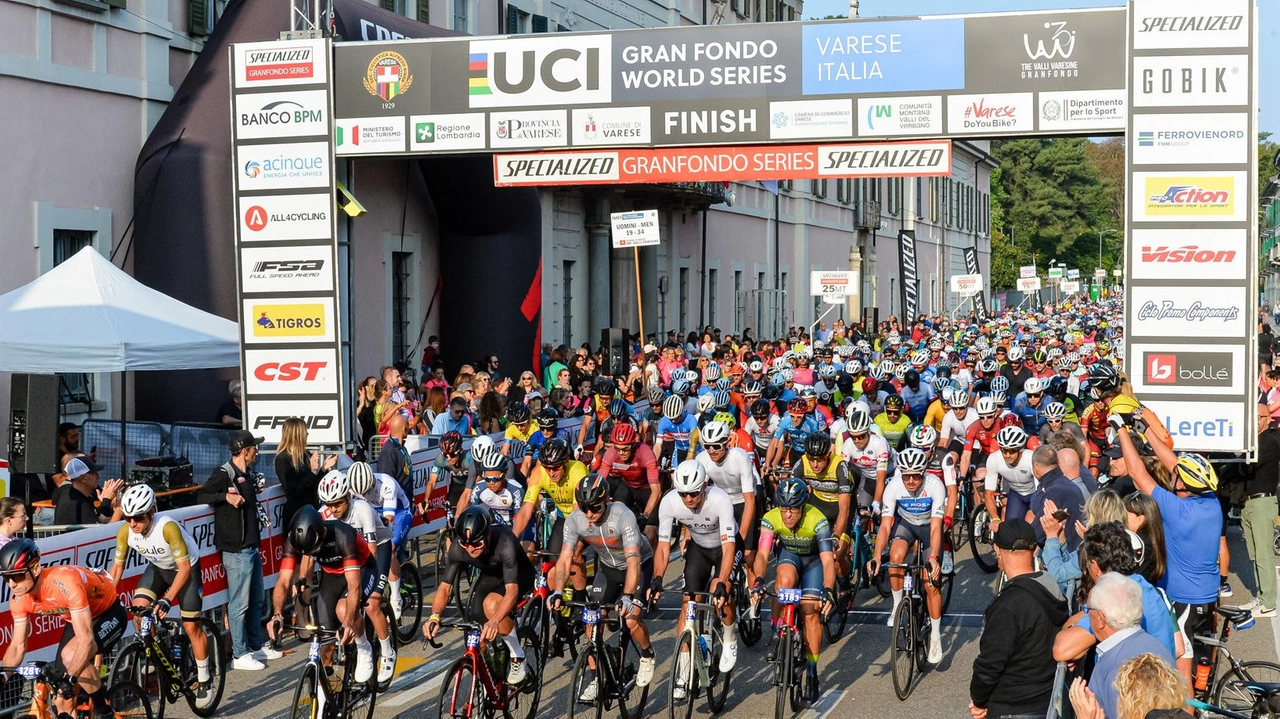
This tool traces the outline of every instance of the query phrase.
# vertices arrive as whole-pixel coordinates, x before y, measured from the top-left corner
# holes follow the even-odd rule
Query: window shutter
[[[544,33],[548,32],[548,20],[546,16],[535,14],[532,17],[532,32],[537,33]]]
[[[559,33],[567,32],[568,28],[562,24],[557,24],[557,27],[556,32],[561,32]]]
[[[428,24],[430,23],[430,7],[429,0],[417,0],[416,5],[416,19],[420,22]]]
[[[515,34],[520,32],[520,12],[518,8],[512,5],[507,5],[507,11],[506,26],[505,30],[506,34]]]
[[[210,4],[210,0],[188,0],[188,35],[193,36],[206,36],[208,32]],[[123,9],[125,5],[125,0],[104,0],[109,6]]]
[[[104,3],[110,7],[115,8],[122,9],[126,9],[126,0],[103,0]],[[205,34],[203,31],[201,34]]]
[[[395,12],[395,0],[379,0],[379,4],[381,8],[387,10]]]

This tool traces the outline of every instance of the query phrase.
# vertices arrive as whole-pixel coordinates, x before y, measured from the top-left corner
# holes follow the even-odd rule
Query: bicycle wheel
[[[477,571],[474,567],[467,565],[459,570],[456,581],[452,588],[452,602],[460,616],[466,616],[468,605],[471,597]]]
[[[225,689],[226,669],[221,633],[216,624],[207,618],[200,618],[199,623],[200,628],[205,637],[212,685],[204,698],[199,698],[194,688],[187,697],[187,701],[192,711],[199,717],[209,717],[216,712]],[[182,674],[185,685],[192,688],[198,680],[198,671],[196,659],[190,648],[189,639],[184,635],[181,639],[184,643]]]
[[[712,713],[719,713],[724,707],[727,700],[732,671],[721,672],[719,666],[721,656],[723,649],[722,627],[717,621],[710,632],[711,640],[711,647],[708,671],[708,685],[707,689],[708,705]]]
[[[399,646],[403,646],[415,641],[422,616],[423,595],[420,576],[417,567],[411,563],[402,563],[400,567],[400,585],[399,594],[401,606],[400,614],[396,617],[395,636]]]
[[[604,676],[594,642],[579,652],[574,664],[570,686],[569,707],[569,719],[580,717],[594,717],[598,719],[603,717],[605,698],[610,687],[605,686]],[[593,682],[595,686],[595,698],[585,702],[582,697]],[[602,631],[601,627],[597,626],[597,631]],[[591,663],[596,664],[593,669]]]
[[[647,700],[649,688],[636,686],[636,679],[639,671],[640,649],[634,638],[629,636],[628,642],[623,646],[616,677],[620,714],[623,719],[640,719],[643,715]]]
[[[154,719],[150,703],[146,694],[140,686],[132,682],[126,682],[119,684],[113,685],[108,692],[107,698],[112,710],[113,716],[119,719]]]
[[[915,646],[916,632],[914,626],[914,617],[911,598],[904,598],[899,604],[894,616],[895,624],[892,630],[893,634],[891,641],[891,664],[895,693],[900,700],[905,700],[911,693],[915,669]]]
[[[688,719],[692,717],[694,699],[697,693],[698,673],[693,664],[698,660],[693,653],[699,651],[692,631],[686,629],[680,636],[673,659],[673,664],[670,674],[668,704],[670,719],[681,717]],[[684,699],[677,699],[675,695],[678,680],[683,680],[686,694]],[[685,658],[683,674],[680,671],[682,654]]]
[[[442,686],[437,704],[439,719],[470,719],[474,716],[480,716],[484,713],[477,705],[484,690],[474,673],[474,669],[469,659],[464,656],[455,661],[446,674],[446,679]]]
[[[516,621],[517,627],[531,630],[539,639],[539,646],[543,653],[544,659],[549,656],[551,651],[550,640],[550,628],[551,624],[549,614],[544,603],[537,595],[530,597],[526,603],[520,610]]]
[[[145,645],[136,640],[128,644],[118,652],[109,672],[107,685],[112,686],[119,684],[135,684],[153,700],[157,717],[163,717],[167,703],[166,688],[167,679],[158,665],[148,659]]]
[[[318,683],[319,679],[317,666],[313,663],[307,663],[304,667],[301,675],[296,684],[290,712],[290,719],[318,719]]]
[[[1280,682],[1280,664],[1263,661],[1249,661],[1233,667],[1223,674],[1214,688],[1213,704],[1218,707],[1242,714],[1251,715],[1253,706],[1262,695],[1249,689],[1247,685],[1251,682],[1273,683]]]
[[[793,644],[796,640],[790,626],[784,626],[779,629],[780,633],[776,657],[776,688],[775,719],[784,719],[791,714],[791,703],[792,685],[795,681],[795,668],[793,664]]]
[[[526,628],[517,628],[517,635],[525,656],[526,678],[521,684],[514,686],[508,685],[504,712],[506,719],[533,719],[539,707],[543,677],[543,658],[540,642],[535,632]]]
[[[823,623],[826,636],[829,642],[833,643],[842,637],[847,624],[848,614],[853,605],[853,593],[856,589],[844,586],[843,580],[837,580],[836,600],[830,612]]]
[[[991,574],[997,570],[998,565],[990,535],[990,516],[985,506],[979,506],[969,517],[969,542],[975,563],[984,573]]]
[[[940,574],[940,590],[942,594],[942,612],[944,616],[948,610],[952,595],[955,574],[954,569],[950,574]]]
[[[378,685],[376,680],[357,685],[353,680],[347,687],[347,695],[345,699],[345,710],[342,715],[346,719],[372,719],[375,710],[377,693],[382,690]],[[374,665],[377,666],[378,646],[374,643],[375,656]]]
[[[434,587],[439,588],[447,563],[446,552],[446,531],[442,530],[437,532],[435,547],[435,554],[433,562],[433,573]]]
[[[739,639],[748,647],[754,646],[762,637],[762,622],[759,615],[752,617],[749,610],[750,598],[745,576],[740,576],[735,583],[735,606],[739,608],[737,627]]]

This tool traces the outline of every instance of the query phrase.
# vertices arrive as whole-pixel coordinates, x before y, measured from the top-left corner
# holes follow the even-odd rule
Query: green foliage
[[[1259,163],[1258,184],[1258,197],[1261,198],[1263,190],[1270,179],[1280,175],[1280,169],[1276,165],[1277,156],[1280,152],[1280,144],[1270,141],[1271,133],[1267,132],[1260,132],[1258,148]]]

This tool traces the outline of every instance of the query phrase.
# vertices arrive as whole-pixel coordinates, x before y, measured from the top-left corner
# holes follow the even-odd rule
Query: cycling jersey
[[[673,443],[675,450],[684,453],[688,452],[692,435],[697,428],[697,419],[693,414],[686,412],[679,422],[675,422],[664,416],[659,422],[656,435],[665,443]]]
[[[588,469],[584,464],[576,460],[567,460],[560,482],[553,481],[542,466],[538,465],[530,474],[528,486],[525,492],[524,503],[533,504],[537,503],[540,493],[545,492],[562,515],[566,517],[572,513],[575,505],[575,492],[578,485],[588,474]]]
[[[390,530],[380,519],[376,510],[366,501],[362,498],[357,496],[351,496],[348,501],[347,511],[340,520],[358,531],[361,537],[371,546],[375,546],[390,539]],[[322,517],[326,520],[339,520],[328,506],[322,506],[320,512]]]
[[[1017,396],[1014,402],[1014,412],[1019,418],[1023,429],[1030,436],[1037,436],[1045,421],[1044,413],[1045,401],[1042,397],[1038,406],[1032,406],[1025,392]]]
[[[830,504],[837,503],[841,494],[852,494],[853,488],[849,478],[848,468],[842,459],[832,458],[822,473],[817,473],[812,467],[809,456],[805,455],[792,467],[792,476],[803,478],[810,487],[812,501]]]
[[[763,424],[759,423],[754,417],[747,419],[744,429],[751,437],[757,455],[762,457],[766,455],[770,443],[777,431],[779,420],[778,416],[771,414]]]
[[[859,473],[863,480],[874,484],[878,471],[888,471],[890,454],[888,446],[884,439],[874,434],[870,434],[865,449],[859,449],[851,438],[845,438],[842,448],[848,466]]]
[[[834,551],[834,544],[829,523],[821,511],[811,505],[805,505],[800,521],[794,530],[787,528],[782,518],[780,508],[774,508],[765,514],[761,521],[761,536],[758,548],[767,552],[772,546],[775,536],[779,543],[779,549],[784,549],[803,557],[816,555],[823,551]]]
[[[946,487],[956,486],[957,482],[956,460],[952,454],[935,448],[930,454],[929,460],[925,471],[927,476],[938,479]]]
[[[968,408],[963,419],[959,418],[954,410],[950,411],[943,420],[942,428],[939,433],[941,438],[950,441],[963,442],[967,436],[968,430],[978,419],[977,411]]]
[[[986,466],[985,489],[991,491],[1015,492],[1024,496],[1031,495],[1038,487],[1038,482],[1032,472],[1032,451],[1023,449],[1017,463],[1013,465],[1008,465],[1000,451],[988,455]]]
[[[513,584],[521,586],[523,591],[532,588],[534,573],[532,565],[520,543],[510,529],[503,527],[493,527],[483,552],[477,557],[473,557],[457,542],[451,543],[447,553],[447,562],[440,584],[457,585],[457,575],[464,565],[478,568],[481,579],[486,577],[498,580],[502,585]],[[472,594],[480,594],[477,588]],[[503,587],[496,591],[506,591]],[[478,587],[482,582],[476,581]]]
[[[803,452],[805,439],[809,434],[822,430],[817,421],[810,415],[805,416],[798,426],[791,415],[780,418],[774,437],[796,452]]]
[[[894,477],[885,488],[882,501],[884,516],[891,516],[898,520],[917,526],[927,526],[933,518],[942,518],[945,513],[946,489],[935,477],[926,475],[918,491],[914,493],[908,491],[900,476]]]
[[[915,391],[908,386],[901,387],[900,394],[906,404],[906,414],[910,415],[911,421],[918,422],[922,421],[930,404],[936,397],[933,387],[922,381]]]
[[[43,568],[35,587],[27,594],[11,598],[9,607],[14,625],[26,622],[28,614],[45,615],[61,615],[66,621],[71,613],[85,611],[96,617],[111,609],[117,602],[117,588],[105,572],[72,565],[59,565]]]
[[[374,486],[367,495],[361,496],[385,516],[393,516],[398,512],[410,510],[410,503],[408,497],[398,483],[388,475],[380,473],[374,473]]]
[[[496,524],[507,526],[513,526],[514,518],[521,506],[525,489],[513,481],[508,480],[497,492],[491,490],[488,483],[482,483],[474,490],[471,496],[472,505],[483,505],[489,507]]]
[[[176,570],[179,562],[190,563],[196,550],[196,544],[187,531],[176,521],[166,515],[154,515],[149,532],[145,534],[133,532],[127,522],[121,525],[116,538],[115,562],[122,563],[126,561],[130,549],[137,552],[150,563],[162,569]]]
[[[755,467],[747,453],[739,448],[728,448],[722,462],[716,463],[705,449],[697,455],[696,459],[706,470],[708,480],[715,486],[728,493],[734,504],[741,504],[745,502],[744,492],[756,492],[757,475]]]
[[[1079,442],[1084,443],[1085,439],[1083,431],[1077,423],[1073,421],[1064,421],[1059,425],[1058,432],[1065,431],[1069,433]],[[1048,442],[1050,437],[1055,432],[1047,421],[1041,428],[1038,437],[1042,444]]]
[[[528,443],[534,434],[538,433],[539,429],[535,422],[527,422],[523,431],[514,423],[508,425],[504,432],[504,438],[509,441],[513,440],[517,440]]]
[[[557,429],[549,436],[544,432],[540,430],[533,433],[529,438],[526,444],[530,456],[536,460],[540,449],[545,442],[551,439],[558,438],[562,439],[572,447],[574,443],[567,430],[563,429]]]
[[[995,436],[1002,427],[999,421],[994,422],[990,428],[984,428],[983,424],[980,419],[969,426],[965,439],[964,450],[970,451],[976,448],[985,455],[999,454],[999,447],[996,441]]]
[[[329,519],[324,522],[325,534],[320,546],[312,556],[323,572],[330,574],[343,574],[347,572],[361,572],[365,564],[371,560],[372,554],[368,543],[355,528],[339,520]],[[283,555],[280,567],[282,571],[293,570],[302,554],[291,542],[284,542]]]
[[[659,482],[657,460],[651,448],[645,444],[639,444],[633,449],[631,461],[624,461],[611,445],[601,456],[598,475],[603,479],[618,477],[628,486],[638,489],[646,488]]]
[[[659,507],[659,542],[670,542],[674,523],[688,527],[693,541],[705,549],[720,549],[723,543],[735,541],[737,530],[732,501],[728,494],[714,486],[708,486],[702,506],[696,511],[690,509],[676,491],[672,490],[662,497]]]
[[[628,557],[639,556],[642,562],[650,560],[653,556],[653,550],[647,539],[640,533],[634,513],[620,502],[611,502],[600,522],[594,523],[588,520],[583,511],[576,511],[569,515],[564,523],[563,546],[573,548],[581,541],[594,551],[598,561],[605,566],[620,570],[625,569]]]
[[[890,420],[886,413],[882,413],[875,417],[873,422],[879,429],[879,434],[884,437],[890,447],[897,447],[911,425],[911,419],[904,411],[895,422]]]
[[[940,399],[935,399],[929,406],[923,421],[924,424],[932,427],[936,431],[940,433],[945,416],[950,413]]]
[[[460,456],[460,462],[455,466],[442,452],[436,458],[431,465],[430,474],[432,478],[431,487],[436,486],[441,476],[446,477],[450,484],[449,494],[455,501],[457,497],[468,486],[471,476],[474,472],[473,464],[468,452]]]

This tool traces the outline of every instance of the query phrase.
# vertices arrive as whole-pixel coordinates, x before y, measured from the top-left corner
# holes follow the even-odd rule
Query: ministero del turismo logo
[[[1236,192],[1234,180],[1228,176],[1210,176],[1206,177],[1147,177],[1144,184],[1145,214],[1150,217],[1174,217],[1229,216],[1235,214]]]
[[[321,304],[302,303],[279,305],[253,305],[253,336],[261,338],[318,337],[326,335],[325,306]]]

